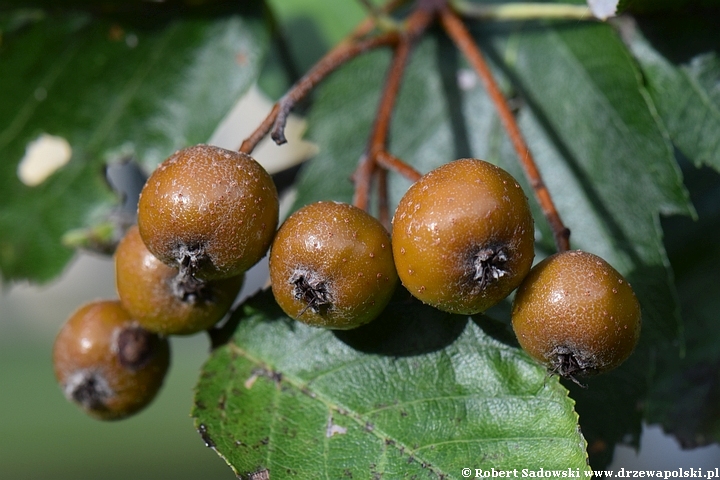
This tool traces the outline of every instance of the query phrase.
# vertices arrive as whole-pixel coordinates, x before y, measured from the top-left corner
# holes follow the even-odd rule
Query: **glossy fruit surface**
[[[186,268],[196,277],[204,279],[227,278],[241,274],[261,259],[269,247],[278,224],[278,196],[273,180],[260,164],[246,154],[207,145],[196,145],[177,152],[162,163],[149,178],[142,190],[138,208],[138,224],[143,241],[152,253],[169,266]]]
[[[310,325],[334,329],[350,329],[369,322],[378,316],[390,300],[398,280],[393,261],[390,238],[384,227],[373,217],[362,210],[348,204],[333,202],[317,202],[303,207],[288,218],[279,230],[270,252],[270,271],[273,294],[281,308],[291,317]]]
[[[145,329],[165,335],[184,335],[191,334],[210,328],[224,316],[232,305],[243,283],[243,274],[229,278],[202,282],[190,280],[190,284],[184,284],[176,269],[169,267],[159,260],[147,249],[140,236],[138,229],[135,225],[129,230],[118,246],[115,255],[116,286],[120,300],[126,311]]]
[[[61,329],[56,338],[53,350],[53,360],[55,375],[66,397],[78,405],[88,414],[101,420],[114,420],[124,418],[137,412],[149,404],[160,389],[169,366],[169,346],[167,340],[142,329],[121,306],[119,302],[110,300],[87,303],[74,312]]]
[[[413,184],[400,201],[394,216],[392,233],[394,258],[402,284],[418,299],[437,308],[451,313],[472,314],[481,312],[501,301],[518,286],[531,267],[534,254],[534,225],[527,199],[521,187],[509,173],[485,161],[473,159],[460,159],[446,164],[430,172]]]
[[[550,256],[534,267],[516,293],[512,313],[513,328],[522,348],[550,370],[565,376],[580,376],[601,373],[617,367],[629,357],[638,342],[641,326],[641,312],[639,303],[629,283],[611,266],[598,256],[583,251],[568,251]]]

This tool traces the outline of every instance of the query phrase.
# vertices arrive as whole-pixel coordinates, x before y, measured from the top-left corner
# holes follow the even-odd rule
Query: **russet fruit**
[[[590,375],[605,372],[618,366],[630,356],[638,341],[641,328],[641,311],[639,303],[629,283],[610,265],[598,256],[582,251],[567,251],[550,256],[535,266],[517,291],[512,310],[512,322],[515,333],[522,348],[551,371],[567,377]]]
[[[443,165],[420,178],[403,196],[394,215],[392,233],[394,258],[400,279],[409,292],[422,301],[444,311],[462,314],[477,314],[498,303],[517,287],[531,268],[534,255],[534,225],[527,199],[521,187],[509,173],[490,163],[475,159],[461,159]]]
[[[169,367],[169,345],[167,340],[140,327],[122,307],[118,301],[98,300],[84,305],[73,313],[58,333],[53,348],[53,364],[56,377],[66,397],[92,416],[104,420],[113,420],[125,418],[143,409],[154,399],[162,384]]]
[[[147,249],[140,236],[138,227],[130,228],[118,246],[115,255],[116,286],[120,301],[125,309],[142,327],[150,331],[166,335],[188,335],[210,328],[228,312],[242,285],[244,274],[216,280],[200,281],[179,275],[178,269],[170,267],[159,260]]]
[[[318,202],[307,205],[294,213],[281,226],[273,243],[270,254],[270,271],[273,294],[281,308],[291,317],[310,325],[334,329],[350,329],[369,322],[378,316],[390,300],[398,280],[393,261],[390,238],[384,227],[373,217],[364,211],[348,204],[333,202]]]
[[[148,179],[141,193],[138,208],[138,224],[141,237],[149,250],[164,263],[195,277],[206,280],[236,276],[246,271],[266,254],[274,235],[278,221],[278,200],[276,188],[270,175],[249,155],[208,145],[197,145],[176,152],[161,164]]]

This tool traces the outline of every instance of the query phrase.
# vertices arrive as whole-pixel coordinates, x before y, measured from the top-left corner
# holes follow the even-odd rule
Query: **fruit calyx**
[[[106,410],[106,401],[113,396],[113,392],[105,378],[98,372],[87,370],[82,370],[74,373],[68,379],[64,391],[65,396],[88,410],[97,411]]]
[[[490,247],[486,247],[479,250],[472,258],[473,267],[474,271],[473,280],[476,284],[476,286],[473,293],[482,291],[491,283],[509,273],[504,267],[508,260],[508,254],[506,249],[502,247],[498,248]]]
[[[298,300],[303,301],[306,305],[298,315],[301,315],[309,309],[317,314],[321,314],[325,312],[329,309],[333,302],[326,282],[318,277],[314,272],[307,270],[298,270],[293,273],[288,282],[294,285],[293,292],[294,298]]]
[[[585,386],[576,379],[576,376],[582,376],[591,375],[596,372],[595,362],[591,358],[566,346],[556,346],[551,353],[550,358],[550,363],[553,367],[551,371],[571,380],[578,385],[584,388]]]
[[[207,286],[207,282],[196,277],[195,274],[206,259],[203,248],[199,247],[193,248],[188,248],[183,245],[178,249],[180,258],[179,263],[178,273],[171,281],[171,289],[174,295],[179,299],[187,303],[194,305],[212,300],[210,290]]]

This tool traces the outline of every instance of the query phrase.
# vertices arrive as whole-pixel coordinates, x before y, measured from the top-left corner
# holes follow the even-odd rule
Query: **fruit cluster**
[[[508,172],[483,160],[463,159],[445,164],[422,177],[410,187],[395,210],[391,235],[377,219],[353,205],[329,201],[310,203],[289,216],[278,229],[278,194],[268,173],[248,155],[202,144],[174,153],[151,175],[143,189],[138,206],[138,225],[129,230],[115,253],[118,301],[100,301],[84,306],[73,315],[57,337],[55,352],[56,375],[67,397],[98,418],[115,419],[134,413],[151,401],[160,386],[169,363],[167,336],[192,334],[212,327],[228,312],[242,284],[244,272],[268,252],[272,293],[280,307],[292,318],[313,326],[334,329],[352,329],[378,318],[400,282],[416,298],[443,311],[468,315],[481,313],[516,292],[511,318],[520,346],[551,371],[570,378],[608,371],[623,362],[633,351],[640,332],[640,308],[630,285],[608,263],[591,254],[578,251],[561,252],[534,266],[534,222],[526,196],[517,181]]]
[[[161,164],[150,177],[143,188],[138,206],[138,225],[129,229],[115,251],[116,284],[119,301],[100,300],[84,305],[70,317],[56,338],[53,356],[56,376],[66,397],[95,417],[108,420],[123,418],[138,411],[152,401],[162,384],[169,365],[168,336],[192,334],[210,328],[223,318],[231,307],[243,283],[244,272],[264,256],[274,237],[278,222],[278,195],[272,178],[257,162],[247,155],[207,145],[197,145],[177,152]]]

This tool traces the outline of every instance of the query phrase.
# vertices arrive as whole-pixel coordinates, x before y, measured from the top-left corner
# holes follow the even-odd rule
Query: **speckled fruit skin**
[[[147,249],[140,236],[137,226],[132,226],[119,244],[115,253],[116,286],[121,303],[125,309],[144,329],[164,335],[189,335],[210,328],[222,318],[230,308],[243,283],[244,274],[225,279],[213,280],[206,282],[199,296],[183,298],[175,294],[171,283],[176,279],[178,270],[167,266],[159,260]]]
[[[443,311],[462,314],[477,314],[501,301],[515,289],[530,270],[534,256],[534,225],[527,199],[521,187],[509,173],[490,163],[475,159],[461,159],[446,164],[428,173],[410,187],[399,203],[394,216],[392,233],[394,258],[399,276],[404,286],[418,299]],[[473,262],[480,250],[488,248],[505,250],[508,259],[503,266],[505,274],[480,286],[475,278],[476,272]]]
[[[273,180],[260,164],[246,154],[207,145],[197,145],[176,152],[161,164],[149,178],[141,193],[138,209],[138,224],[142,238],[149,250],[165,264],[176,267],[188,251],[198,257],[198,268],[193,272],[198,278],[207,279],[227,278],[241,274],[261,259],[271,244],[278,222],[278,196]]]
[[[600,257],[583,251],[569,251],[550,256],[535,266],[517,291],[512,311],[512,324],[519,342],[523,349],[550,370],[565,376],[578,376],[602,373],[617,367],[631,355],[639,338],[641,327],[641,309],[630,284],[610,265]],[[566,362],[570,354],[574,359],[572,365]]]
[[[169,345],[166,339],[141,329],[116,300],[98,300],[82,306],[71,315],[56,337],[53,350],[53,364],[56,377],[67,398],[78,405],[89,415],[102,420],[118,420],[138,412],[152,401],[161,387],[169,366]],[[145,347],[140,361],[130,364],[121,360],[121,350],[132,354],[138,343],[123,343],[129,351],[120,348],[120,339],[129,332],[142,340]],[[95,393],[90,401],[87,394],[89,388]]]
[[[368,323],[379,315],[390,300],[398,281],[393,261],[390,238],[384,227],[373,217],[362,210],[348,204],[333,202],[318,202],[307,205],[294,213],[284,222],[277,234],[270,253],[270,271],[273,294],[281,308],[291,317],[309,325],[333,329],[350,329]],[[299,274],[312,282],[321,282],[328,293],[331,304],[321,306],[316,311],[308,306],[308,302],[296,297],[296,286],[292,281]]]

